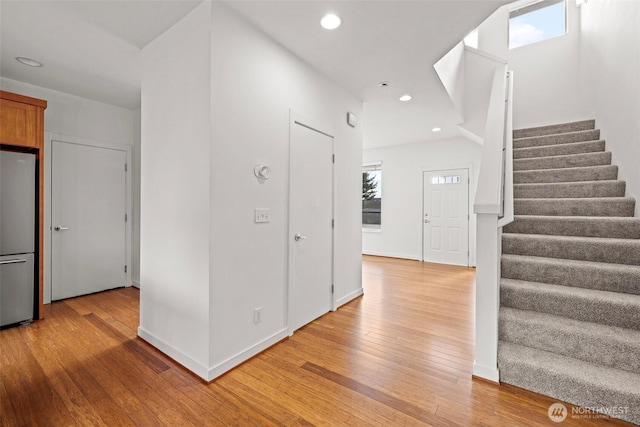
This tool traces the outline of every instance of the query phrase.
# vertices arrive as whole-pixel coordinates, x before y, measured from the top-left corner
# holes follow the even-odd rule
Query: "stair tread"
[[[590,181],[572,181],[564,182],[542,183],[515,183],[514,186],[529,187],[537,186],[542,187],[565,186],[585,186],[590,185],[601,184],[605,185],[609,184],[611,185],[619,183],[623,183],[626,181],[620,180],[594,180]]]
[[[640,331],[636,330],[573,319],[557,315],[508,307],[501,307],[499,315],[500,319],[500,340],[543,350],[591,362],[613,367],[631,372],[640,373],[640,358],[629,357],[630,354],[640,354]]]
[[[628,294],[603,290],[574,287],[516,279],[501,278],[500,283],[501,306],[541,312],[578,320],[637,330],[640,330],[640,295]]]
[[[509,319],[519,318],[531,323],[540,324],[547,323],[550,327],[558,329],[570,329],[579,334],[585,334],[596,335],[603,338],[611,338],[623,341],[627,341],[635,343],[640,347],[640,331],[631,329],[578,320],[556,315],[529,310],[525,310],[509,307],[500,307],[500,316]]]
[[[605,151],[605,140],[594,140],[592,141],[583,141],[557,144],[540,146],[513,148],[514,159],[518,160],[522,159],[543,158],[561,155],[566,155],[592,153],[599,153]],[[545,150],[552,153],[557,152],[554,154],[544,154]]]
[[[503,259],[513,259],[517,258],[521,259],[525,258],[540,264],[555,264],[563,266],[590,267],[594,269],[613,270],[622,270],[640,274],[640,266],[604,262],[590,261],[566,259],[542,257],[524,255],[505,254],[501,255]]]
[[[563,286],[615,292],[622,294],[634,295],[640,297],[640,265],[611,263],[594,261],[544,257],[527,255],[501,254],[501,277],[508,279],[533,280]]]
[[[523,141],[528,140],[548,138],[557,136],[562,135],[582,135],[592,133],[598,129],[585,129],[583,130],[578,130],[574,131],[551,134],[531,136],[519,137],[514,137],[512,141]],[[521,129],[517,129],[513,131],[523,130]]]
[[[545,235],[537,234],[513,233],[503,233],[502,238],[503,255],[512,255],[542,257],[564,260],[563,266],[567,265],[566,260],[579,261],[611,263],[619,265],[640,265],[640,239],[632,239],[580,236]]]
[[[610,303],[613,304],[633,307],[639,310],[638,315],[640,315],[640,295],[617,292],[595,289],[536,282],[518,279],[502,278],[500,280],[501,285],[513,287],[521,289],[527,289],[557,295],[561,295],[572,298],[577,298]]]
[[[594,152],[574,154],[568,154],[540,157],[517,159],[513,160],[514,171],[531,171],[536,170],[559,169],[578,167],[607,166],[611,164],[611,151],[601,151],[599,152]]]
[[[635,201],[635,198],[631,197],[623,197],[602,197],[580,198],[522,198],[518,200],[534,200],[541,201],[545,200],[554,201],[566,200],[577,201],[587,201],[591,200],[598,201],[605,201],[609,202],[613,199],[618,199],[621,201]]]
[[[609,415],[635,423],[640,423],[640,374],[603,366],[537,349],[499,340],[498,345],[498,366],[500,373],[500,381],[520,387],[586,408],[598,408]]]
[[[596,166],[587,166],[564,168],[555,168],[539,170],[532,170],[514,171],[514,183],[539,183],[562,182],[573,182],[603,180],[616,180],[618,176],[618,167],[615,165],[600,165]]]
[[[520,138],[528,136],[541,136],[546,135],[568,133],[583,130],[588,130],[595,129],[595,120],[590,119],[588,120],[582,120],[571,122],[548,125],[533,127],[514,129],[513,134],[513,138]]]
[[[628,246],[630,248],[640,247],[640,239],[636,238],[616,238],[604,237],[582,236],[547,235],[523,233],[513,233],[503,232],[503,238],[528,239],[551,242],[562,242],[571,243],[576,242],[594,244],[619,244]]]
[[[555,198],[522,198],[514,199],[514,213],[517,215],[525,215],[530,214],[534,215],[563,216],[594,216],[601,217],[605,216],[614,217],[634,217],[635,199],[630,197],[589,197],[575,198],[557,197]]]
[[[571,236],[626,238],[640,238],[640,218],[636,217],[609,217],[587,216],[557,216],[535,215],[515,215],[513,223],[506,225],[503,231],[509,233],[540,234],[564,235]]]
[[[514,183],[514,199],[527,198],[559,198],[571,196],[575,198],[596,197],[625,197],[626,182],[621,180],[594,180],[590,181],[577,181],[542,183]]]
[[[595,364],[537,349],[499,340],[498,358],[503,360],[508,359],[517,359],[519,363],[537,367],[559,376],[569,376],[593,387],[603,387],[632,395],[640,400],[640,374]],[[595,404],[587,406],[599,406]]]

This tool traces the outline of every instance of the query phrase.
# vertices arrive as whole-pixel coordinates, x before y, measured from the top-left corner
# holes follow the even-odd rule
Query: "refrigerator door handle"
[[[16,259],[12,260],[0,261],[0,265],[13,264],[20,263],[24,263],[28,261],[25,259]]]

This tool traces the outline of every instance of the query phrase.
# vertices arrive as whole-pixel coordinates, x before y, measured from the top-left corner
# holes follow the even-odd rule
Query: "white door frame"
[[[292,168],[291,159],[291,130],[295,126],[300,125],[335,139],[333,127],[317,121],[290,109],[289,134],[289,169],[288,178],[289,182],[288,191],[288,224],[286,237],[288,256],[288,268],[287,289],[285,303],[285,325],[288,330],[288,335],[292,336],[294,332],[291,322],[292,316],[293,284],[294,269],[293,242],[293,231],[292,210],[293,204],[291,187],[292,179],[291,172]],[[331,311],[336,311],[335,274],[335,227],[332,227],[331,246],[331,277],[334,290],[331,294]],[[336,191],[335,168],[335,160],[332,165],[332,216],[335,220]],[[332,142],[332,152],[335,156],[334,146]]]
[[[126,288],[132,285],[132,224],[133,220],[132,209],[132,144],[118,144],[95,140],[52,133],[45,130],[45,156],[44,160],[45,174],[45,215],[44,224],[45,228],[44,245],[44,274],[43,295],[45,304],[51,303],[52,291],[52,284],[51,280],[52,264],[51,227],[52,211],[51,207],[53,198],[52,191],[52,142],[56,141],[79,145],[84,145],[93,147],[126,151],[126,160],[128,167],[126,173],[126,198],[125,205],[128,218],[126,225],[126,260],[128,268],[126,275]]]
[[[475,265],[475,248],[471,246],[475,241],[472,235],[472,224],[473,226],[471,207],[473,206],[472,199],[472,185],[474,181],[472,173],[473,169],[472,165],[467,165],[463,166],[454,166],[445,168],[431,169],[423,169],[421,177],[422,181],[422,203],[421,226],[422,233],[421,240],[422,243],[420,261],[425,262],[424,252],[425,243],[424,239],[425,233],[425,225],[424,221],[425,215],[424,209],[425,201],[425,192],[424,177],[426,173],[456,170],[461,169],[466,169],[468,173],[467,204],[467,212],[468,216],[467,223],[467,241],[468,247],[467,266],[470,267]]]

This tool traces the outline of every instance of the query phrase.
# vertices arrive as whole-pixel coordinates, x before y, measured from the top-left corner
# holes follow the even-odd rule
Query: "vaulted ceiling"
[[[304,0],[274,1],[225,1],[259,29],[365,103],[364,131],[366,148],[450,138],[458,135],[453,108],[433,69],[433,64],[467,34],[507,0],[320,1]],[[138,0],[26,1],[0,0],[0,76],[131,109],[140,107],[140,65],[141,49],[193,10],[201,2],[186,0]],[[319,20],[327,11],[339,14],[343,24],[336,30],[328,31],[320,27]],[[16,62],[16,56],[32,57],[45,65],[41,68],[31,68]],[[410,93],[414,99],[405,103],[398,101],[398,96]],[[378,86],[381,81],[391,82],[386,88]],[[431,131],[435,126],[443,129],[438,134]]]

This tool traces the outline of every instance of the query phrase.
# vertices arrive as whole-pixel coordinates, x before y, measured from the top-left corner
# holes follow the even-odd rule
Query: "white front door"
[[[423,174],[424,188],[423,213],[423,261],[430,262],[469,266],[469,215],[468,206],[469,176],[468,169],[457,169],[455,170],[425,171]]]
[[[333,229],[332,225],[333,207],[333,138],[322,130],[313,126],[306,120],[293,118],[290,127],[290,210],[289,247],[290,257],[289,328],[290,333],[314,320],[332,309],[333,250]]]
[[[126,225],[125,221],[126,205],[126,151],[99,148],[56,141],[52,141],[52,195],[51,242],[52,300],[58,300],[124,286],[126,282]]]

